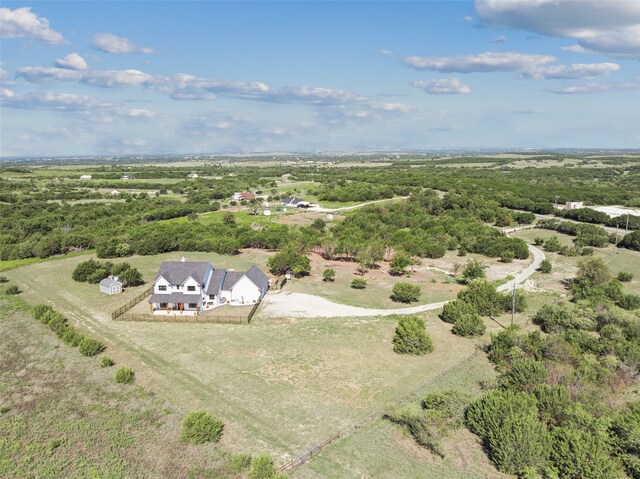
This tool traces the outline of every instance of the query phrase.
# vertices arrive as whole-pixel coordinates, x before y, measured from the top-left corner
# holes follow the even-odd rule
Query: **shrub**
[[[562,247],[562,246],[559,240],[556,236],[552,236],[551,238],[547,239],[544,243],[544,250],[548,252],[559,252]]]
[[[330,268],[328,268],[323,271],[323,281],[329,282],[333,282],[335,278],[336,274],[335,270]]]
[[[634,275],[630,272],[620,271],[617,276],[617,279],[621,282],[629,282],[633,279]]]
[[[393,343],[395,352],[405,354],[423,355],[429,352],[433,351],[433,344],[426,332],[424,320],[414,316],[406,316],[401,317],[396,328]]]
[[[470,304],[466,302],[456,299],[445,304],[441,313],[440,317],[443,321],[451,324],[455,324],[458,319],[464,315],[476,312],[475,311],[474,307]]]
[[[194,411],[188,413],[184,419],[182,424],[181,441],[188,442],[194,444],[201,444],[209,442],[216,442],[221,438],[224,426],[220,420],[203,411]]]
[[[21,291],[17,285],[10,285],[5,289],[6,294],[11,295],[16,295],[20,293]]]
[[[541,384],[533,388],[533,393],[536,398],[540,417],[544,422],[550,426],[557,426],[562,424],[566,419],[570,413],[574,402],[567,387],[559,384],[555,385]]]
[[[9,281],[7,277],[5,276],[0,276],[0,283],[5,283]]]
[[[33,312],[34,312],[34,316],[38,321],[42,321],[43,316],[47,313],[54,310],[50,307],[50,306],[42,304],[40,304],[35,306]]]
[[[102,352],[105,348],[104,344],[100,341],[95,339],[89,338],[83,338],[79,343],[78,347],[81,354],[87,357],[92,357]]]
[[[72,273],[72,279],[78,282],[85,282],[89,281],[89,279],[97,270],[101,268],[102,263],[91,259],[86,261],[79,263]]]
[[[100,361],[100,366],[103,368],[110,367],[114,365],[115,364],[113,360],[109,357],[107,356],[103,356]]]
[[[617,302],[616,300],[616,304],[620,307],[627,310],[634,310],[640,308],[640,295],[634,294],[623,294]]]
[[[84,339],[87,339],[83,335],[73,328],[67,325],[63,329],[58,335],[59,335],[63,342],[73,347],[79,346]]]
[[[542,246],[544,243],[544,238],[540,237],[536,237],[534,240],[534,245],[538,246]]]
[[[539,270],[544,274],[548,274],[551,273],[552,269],[552,264],[550,260],[546,259],[545,259],[541,262]]]
[[[462,272],[462,277],[465,281],[469,282],[475,279],[483,278],[487,275],[485,273],[486,267],[480,261],[473,259],[468,261],[464,268]]]
[[[116,371],[114,375],[115,382],[121,384],[129,384],[133,382],[135,373],[131,368],[122,366],[124,367],[119,367]]]
[[[612,479],[620,477],[620,470],[618,464],[611,459],[609,447],[606,441],[589,431],[557,427],[552,432],[552,444],[550,448],[551,459],[560,477],[570,479]]]
[[[503,263],[512,263],[514,258],[515,258],[515,253],[510,250],[506,250],[508,251],[504,251],[501,255],[500,260]]]
[[[545,305],[533,316],[533,323],[540,326],[543,331],[547,333],[559,333],[569,329],[595,330],[597,325],[595,319],[584,312],[566,304],[561,303],[553,305]]]
[[[132,287],[144,284],[144,281],[140,272],[135,268],[130,266],[122,271],[118,274],[119,279],[126,285]]]
[[[365,289],[367,285],[367,281],[361,278],[357,278],[351,281],[351,288],[358,289]]]
[[[470,430],[480,437],[489,451],[492,460],[500,471],[513,474],[517,473],[528,467],[540,467],[545,465],[548,455],[549,435],[544,425],[539,419],[535,398],[524,393],[498,389],[486,394],[471,404],[466,411],[466,423]]]
[[[465,337],[480,336],[485,332],[486,328],[485,324],[481,317],[476,312],[463,315],[457,319],[452,329],[452,332],[457,335]]]
[[[408,303],[418,301],[420,294],[420,288],[418,285],[406,282],[398,282],[393,286],[391,300],[398,302]]]
[[[533,359],[521,358],[519,359],[514,359],[511,364],[511,369],[501,377],[501,384],[506,387],[518,390],[530,391],[534,387],[542,383],[547,378],[547,372],[542,363]]]
[[[481,315],[486,316],[494,316],[504,311],[504,304],[503,295],[497,291],[495,286],[485,280],[478,280],[472,282],[463,290],[458,293],[458,299],[468,303]]]
[[[249,479],[271,479],[276,477],[277,472],[272,460],[270,456],[264,454],[256,457],[252,460],[251,465],[251,470],[249,474]]]

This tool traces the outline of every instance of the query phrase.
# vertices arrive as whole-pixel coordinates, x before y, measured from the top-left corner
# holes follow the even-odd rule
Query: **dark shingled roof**
[[[151,303],[198,303],[200,298],[200,294],[169,293],[171,294],[152,294],[147,302]]]
[[[161,265],[156,279],[161,276],[171,283],[176,285],[181,284],[190,276],[194,278],[199,284],[203,284],[207,270],[212,266],[207,262],[200,262],[165,261]]]
[[[223,290],[230,290],[233,285],[245,275],[245,273],[243,272],[227,272],[225,277],[224,280],[222,287]]]
[[[224,269],[215,269],[212,274],[207,290],[207,294],[211,294],[218,295],[221,288],[225,277],[228,272]]]
[[[261,289],[265,286],[268,286],[269,281],[268,277],[256,266],[254,265],[245,273],[248,278]]]
[[[295,206],[302,201],[302,200],[296,197],[292,197],[290,196],[282,200],[282,203],[285,205],[291,205]]]

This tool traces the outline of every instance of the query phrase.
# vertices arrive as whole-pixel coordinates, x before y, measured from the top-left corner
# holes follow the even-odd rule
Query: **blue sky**
[[[1,17],[0,156],[36,156],[40,155],[358,150],[416,148],[640,148],[640,3],[635,0],[480,0],[428,2],[36,2],[2,2]]]

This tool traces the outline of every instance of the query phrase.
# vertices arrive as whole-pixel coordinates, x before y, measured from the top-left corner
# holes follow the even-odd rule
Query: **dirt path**
[[[448,301],[433,303],[411,307],[390,309],[375,309],[352,306],[336,303],[321,297],[304,293],[284,292],[267,294],[263,300],[261,315],[271,317],[306,318],[329,317],[358,317],[381,316],[415,314],[427,311],[436,310],[443,307]],[[539,267],[545,256],[541,250],[529,244],[529,250],[533,257],[533,262],[511,280],[497,288],[500,291],[507,291],[529,278]]]
[[[390,202],[408,198],[408,196],[404,196],[402,197],[397,197],[371,201],[362,203],[357,205],[343,207],[333,208],[326,208],[319,206],[314,206],[307,209],[307,211],[320,212],[335,212],[355,209],[363,207],[369,205],[384,202]]]

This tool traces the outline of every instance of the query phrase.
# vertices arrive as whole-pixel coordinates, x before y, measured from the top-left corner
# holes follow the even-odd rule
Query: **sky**
[[[347,151],[417,149],[640,148],[640,0],[479,0],[471,1],[310,2],[67,1],[1,2],[0,16],[0,157],[20,156]]]

